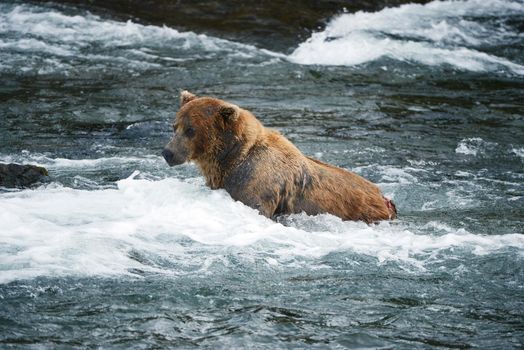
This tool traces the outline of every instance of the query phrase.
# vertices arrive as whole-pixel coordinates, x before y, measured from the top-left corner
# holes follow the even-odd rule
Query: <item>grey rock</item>
[[[32,165],[8,164],[0,163],[0,187],[17,188],[21,188],[28,187],[38,182],[42,181],[49,175],[47,170],[43,167]]]

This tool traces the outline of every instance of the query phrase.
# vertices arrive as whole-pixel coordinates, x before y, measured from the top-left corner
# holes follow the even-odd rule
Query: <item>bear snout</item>
[[[175,165],[173,159],[174,161],[174,156],[173,152],[166,148],[164,148],[162,152],[162,155],[167,163],[171,166]]]

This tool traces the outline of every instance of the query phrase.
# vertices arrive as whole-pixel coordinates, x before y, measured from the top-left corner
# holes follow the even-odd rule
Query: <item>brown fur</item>
[[[273,217],[277,215],[304,212],[310,215],[329,213],[340,217],[345,220],[361,220],[368,223],[396,218],[396,210],[392,202],[384,198],[376,185],[356,174],[305,156],[289,141],[278,132],[266,128],[248,111],[218,99],[206,97],[199,98],[192,94],[184,91],[181,95],[181,106],[174,124],[175,135],[164,151],[164,156],[170,165],[180,164],[186,161],[193,161],[198,165],[208,184],[212,189],[225,188],[234,199],[259,210],[264,216]]]

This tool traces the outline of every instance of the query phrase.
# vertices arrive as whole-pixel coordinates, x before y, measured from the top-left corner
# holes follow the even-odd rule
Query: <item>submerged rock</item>
[[[27,187],[33,184],[42,180],[46,176],[48,176],[48,172],[45,168],[33,165],[8,164],[4,164],[0,163],[0,187]]]

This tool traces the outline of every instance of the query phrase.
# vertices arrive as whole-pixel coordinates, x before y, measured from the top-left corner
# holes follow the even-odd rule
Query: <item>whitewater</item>
[[[438,65],[448,65],[461,70],[502,72],[523,75],[524,67],[520,60],[514,61],[500,57],[491,51],[502,42],[509,44],[517,42],[523,35],[506,27],[502,21],[508,16],[523,16],[524,4],[520,1],[490,0],[471,0],[467,1],[435,1],[425,5],[407,4],[373,13],[362,12],[338,15],[327,24],[326,28],[302,43],[289,55],[192,32],[181,32],[173,28],[141,25],[131,21],[123,22],[106,21],[95,15],[72,16],[49,10],[21,5],[16,6],[2,5],[0,33],[16,32],[22,35],[16,39],[0,40],[0,48],[26,52],[41,52],[52,57],[43,59],[47,68],[39,68],[44,74],[60,69],[64,75],[73,69],[67,58],[83,59],[107,65],[122,63],[134,69],[150,69],[188,60],[216,58],[218,53],[240,60],[256,57],[269,62],[277,58],[300,64],[341,65],[352,66],[374,61],[384,57],[404,62],[410,62],[433,66]],[[14,68],[24,71],[34,69],[35,61],[20,62],[17,56],[4,49],[1,68],[5,69]],[[167,47],[176,48],[176,56],[162,53]],[[93,54],[88,49],[93,46],[101,46],[101,53]],[[482,21],[487,17],[494,19],[490,21]]]
[[[249,259],[259,259],[278,269],[308,258],[318,258],[333,252],[348,250],[376,257],[378,264],[388,260],[400,261],[408,267],[424,269],[424,264],[442,251],[457,248],[476,254],[487,254],[514,248],[524,253],[524,236],[520,234],[492,235],[478,235],[434,221],[427,222],[426,227],[438,228],[439,234],[421,235],[410,223],[384,223],[374,226],[358,223],[348,223],[326,214],[314,219],[301,215],[295,215],[290,219],[293,225],[287,226],[273,222],[239,202],[234,202],[225,191],[210,191],[199,181],[186,182],[175,179],[155,181],[134,178],[137,174],[117,182],[117,188],[92,191],[78,190],[51,185],[31,191],[4,194],[1,201],[2,239],[3,251],[0,257],[3,265],[1,282],[44,276],[77,275],[87,276],[127,274],[140,267],[153,272],[175,274],[185,272],[140,264],[130,254],[131,250],[161,258],[170,259],[183,265],[187,261],[196,264],[194,258],[190,259],[192,247],[186,248],[178,242],[187,239],[208,246],[203,249],[203,267],[227,246],[249,247],[253,255]]]

